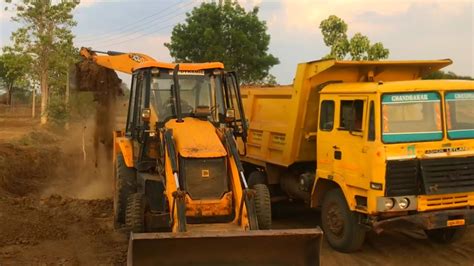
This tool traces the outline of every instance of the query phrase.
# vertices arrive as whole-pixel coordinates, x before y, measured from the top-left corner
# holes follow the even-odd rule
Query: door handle
[[[333,149],[337,149],[338,151],[339,147],[335,145],[334,144]]]

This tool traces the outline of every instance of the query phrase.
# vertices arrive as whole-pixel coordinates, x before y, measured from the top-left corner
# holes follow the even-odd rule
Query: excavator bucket
[[[196,232],[174,233],[132,233],[130,238],[128,252],[128,265],[192,265],[196,266],[213,265],[235,265],[270,266],[291,265],[295,266],[320,265],[320,254],[323,232],[318,228],[313,229],[265,230],[238,232]]]

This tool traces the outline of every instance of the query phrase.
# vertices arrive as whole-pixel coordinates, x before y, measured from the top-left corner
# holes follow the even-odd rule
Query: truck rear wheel
[[[136,172],[134,168],[130,168],[126,166],[124,159],[122,154],[118,154],[116,159],[115,172],[115,181],[114,204],[114,224],[117,229],[125,224],[125,220],[127,204],[128,196],[136,192]]]
[[[455,227],[451,228],[443,228],[437,229],[425,230],[425,233],[430,240],[437,243],[445,244],[449,244],[454,242],[462,238],[465,233],[466,229],[465,227]]]
[[[145,212],[145,199],[144,194],[140,193],[134,193],[129,196],[127,204],[126,213],[126,223],[127,227],[131,232],[136,233],[145,232],[145,224],[144,220]]]
[[[265,176],[261,171],[255,170],[250,173],[248,179],[247,178],[248,187],[251,188],[258,184],[265,184]]]
[[[265,184],[256,184],[252,187],[256,190],[255,202],[258,225],[259,229],[263,230],[267,230],[271,229],[272,222],[271,211],[271,200],[269,190]]]
[[[360,249],[364,241],[366,231],[359,223],[359,214],[350,210],[346,202],[344,195],[340,189],[334,189],[327,192],[323,200],[321,213],[322,225],[324,233],[330,245],[335,249],[341,252],[349,253]]]

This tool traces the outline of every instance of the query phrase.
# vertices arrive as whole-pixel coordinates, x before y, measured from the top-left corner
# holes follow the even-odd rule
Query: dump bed
[[[424,75],[442,68],[452,63],[451,60],[409,61],[348,61],[322,60],[298,64],[293,86],[263,87],[243,87],[241,91],[245,113],[249,123],[247,150],[247,155],[244,159],[263,166],[266,162],[287,167],[297,162],[306,162],[315,161],[316,151],[316,135],[318,119],[319,101],[319,91],[328,84],[346,82],[383,82],[420,79]]]

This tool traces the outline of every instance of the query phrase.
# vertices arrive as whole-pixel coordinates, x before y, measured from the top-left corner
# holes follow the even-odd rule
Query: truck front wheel
[[[465,232],[465,227],[457,227],[453,228],[443,228],[437,229],[425,230],[425,233],[430,240],[437,243],[445,244],[449,244],[462,238]]]
[[[335,249],[341,252],[349,253],[360,249],[364,241],[366,231],[359,223],[359,214],[350,210],[346,202],[344,195],[340,189],[332,189],[326,193],[322,204],[321,217],[323,230],[330,245]]]

